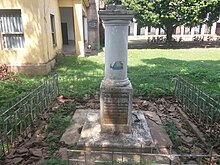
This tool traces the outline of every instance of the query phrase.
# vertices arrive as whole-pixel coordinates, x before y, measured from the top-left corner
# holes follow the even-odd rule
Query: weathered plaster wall
[[[41,40],[42,42],[42,34],[41,17],[41,13],[39,9],[39,5],[38,1],[34,0],[31,4],[29,0],[1,0],[0,3],[0,9],[21,9],[21,12],[24,30],[25,46],[23,49],[7,50],[3,50],[3,48],[1,48],[0,53],[0,63],[4,63],[12,65],[18,65],[34,63],[41,63],[45,61],[45,57],[40,49],[43,46]]]
[[[55,56],[56,52],[61,49],[62,49],[62,37],[61,26],[60,13],[58,4],[58,0],[38,0],[39,2],[42,16],[41,17],[43,33],[43,48],[46,60],[47,61],[48,61],[52,60]],[[51,25],[50,14],[54,15],[55,22],[55,26],[56,40],[57,45],[54,47],[52,42]]]
[[[11,1],[5,0],[0,0],[0,9],[21,9],[22,20],[24,29],[25,47],[21,49],[7,50],[1,47],[0,52],[0,63],[4,63],[13,66],[20,66],[34,64],[41,64],[46,63],[54,58],[56,51],[61,48],[62,43],[61,35],[61,31],[60,18],[58,4],[57,0],[9,0]],[[57,47],[55,48],[53,47],[52,42],[51,30],[50,21],[50,13],[55,15],[55,22],[57,38]]]

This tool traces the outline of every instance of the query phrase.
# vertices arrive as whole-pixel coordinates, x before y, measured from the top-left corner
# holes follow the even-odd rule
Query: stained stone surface
[[[121,148],[144,148],[154,147],[154,146],[150,130],[147,123],[143,113],[140,111],[133,111],[132,114],[132,130],[130,134],[120,133],[119,134],[101,133],[100,116],[99,111],[94,111],[87,114],[87,118],[84,124],[81,134],[80,138],[77,144],[80,146],[87,147],[100,147]]]
[[[100,90],[100,106],[101,132],[110,134],[115,133],[131,133],[131,112],[132,106],[131,102],[132,94],[132,86],[127,76],[127,64],[128,58],[127,54],[128,50],[128,26],[131,20],[134,16],[134,11],[127,10],[126,6],[118,5],[108,5],[106,10],[101,10],[98,12],[101,19],[105,27],[105,74],[104,78],[101,83]]]
[[[121,87],[111,87],[113,86],[106,87],[106,86],[102,84],[100,90],[100,111],[101,119],[100,117],[101,127],[101,131],[104,133],[115,133],[119,132],[124,133],[130,133],[131,131],[131,117],[132,105],[131,101],[132,97],[132,88],[131,83],[129,86]]]

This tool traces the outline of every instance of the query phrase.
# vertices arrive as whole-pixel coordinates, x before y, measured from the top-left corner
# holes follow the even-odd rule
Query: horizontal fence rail
[[[175,91],[175,95],[178,100],[183,104],[183,108],[184,110],[193,121],[199,125],[202,130],[206,130],[205,132],[209,137],[213,137],[219,141],[220,139],[220,103],[215,100],[199,89],[194,85],[190,83],[178,75],[176,79]]]
[[[143,148],[140,148],[140,151],[126,151],[126,147],[124,150],[123,148],[119,149],[112,149],[111,151],[107,150],[106,152],[105,148],[94,149],[76,150],[67,150],[67,160],[66,164],[71,165],[79,163],[82,163],[86,165],[123,165],[121,164],[128,165],[182,165],[180,164],[189,165],[212,165],[219,164],[220,159],[220,155],[214,154],[213,153],[211,149],[209,154],[185,154],[187,153],[179,154],[175,153],[175,151],[171,148],[173,147],[157,147],[158,150],[167,150],[167,153],[159,153],[154,151],[156,150],[152,150],[152,147],[147,148],[148,152],[141,152]]]
[[[29,133],[30,129],[31,128],[41,112],[47,108],[52,101],[58,96],[58,75],[56,74],[41,82],[41,84],[19,101],[3,113],[0,116],[0,147],[1,147],[0,151],[0,155],[1,157],[5,155],[5,154],[9,152],[10,147],[18,136],[25,136]]]
[[[75,73],[71,75],[54,75],[45,80],[31,92],[3,113],[0,116],[0,156],[4,156],[8,152],[10,147],[18,136],[22,135],[23,136],[27,135],[30,127],[32,127],[41,112],[46,109],[59,93],[71,97],[80,97],[99,95],[100,84],[104,77],[102,73],[94,73],[90,74],[80,73]],[[200,90],[195,86],[179,76],[174,76],[174,74],[163,74],[155,73],[143,75],[127,73],[132,84],[134,97],[152,97],[175,96],[183,105],[185,112],[200,126],[209,130],[208,135],[220,139],[220,106],[218,102]],[[185,155],[171,155],[175,157],[189,157],[190,155]],[[203,157],[210,157],[210,153],[209,155],[200,155]],[[163,157],[168,155],[153,155]],[[146,152],[147,156],[152,156],[147,153]],[[200,163],[200,159],[196,162]],[[198,159],[201,157],[197,155]],[[123,155],[124,152],[120,153]],[[149,153],[154,154],[156,153]]]

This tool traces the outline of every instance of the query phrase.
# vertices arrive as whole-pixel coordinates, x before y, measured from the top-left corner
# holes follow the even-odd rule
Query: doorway
[[[74,25],[73,8],[71,7],[60,7],[61,24],[62,32],[63,49],[63,53],[67,55],[71,55],[75,54],[75,42]]]
[[[63,46],[64,45],[68,45],[68,30],[67,23],[61,23],[62,33]]]

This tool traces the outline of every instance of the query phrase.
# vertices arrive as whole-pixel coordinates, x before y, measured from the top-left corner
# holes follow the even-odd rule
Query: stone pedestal
[[[100,10],[99,14],[104,24],[105,30],[105,76],[101,84],[100,91],[101,89],[100,103],[101,113],[101,131],[108,133],[131,133],[131,113],[132,103],[131,99],[132,91],[132,86],[130,82],[127,77],[127,60],[128,38],[128,29],[129,21],[134,17],[134,11],[126,10],[125,6],[116,5],[107,6],[107,10]]]
[[[102,132],[109,133],[122,133],[120,132],[126,133],[130,133],[131,131],[131,120],[132,100],[132,87],[130,82],[130,84],[123,87],[120,87],[108,86],[104,83],[102,83],[101,86],[100,104],[101,112],[100,110],[101,118],[101,128]]]

